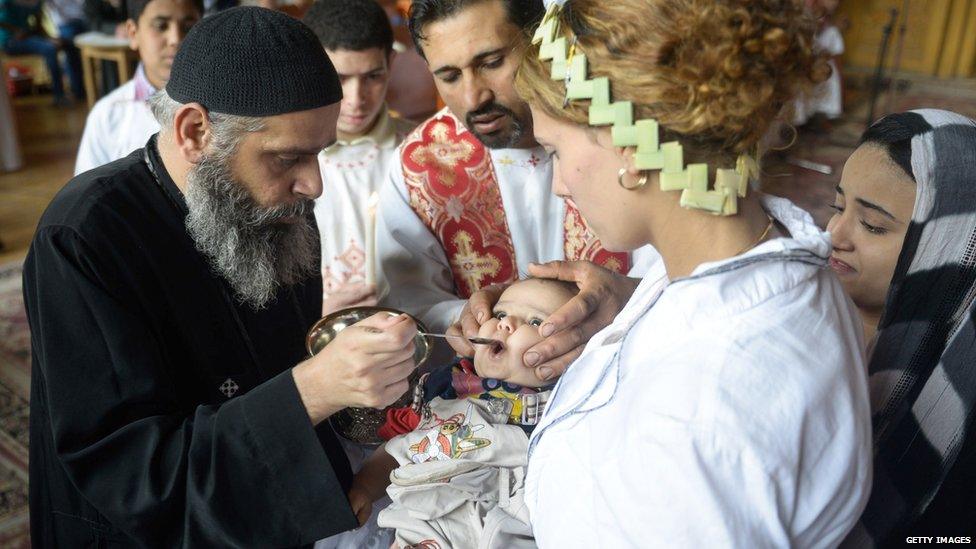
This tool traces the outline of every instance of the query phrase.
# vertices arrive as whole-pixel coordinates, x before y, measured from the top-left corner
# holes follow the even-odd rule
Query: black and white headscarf
[[[911,132],[911,166],[917,186],[915,207],[887,298],[869,368],[874,427],[875,469],[871,498],[858,526],[845,545],[870,546],[904,542],[895,536],[911,534],[911,527],[941,490],[967,438],[976,436],[976,307],[976,122],[965,117],[940,110],[920,110],[893,115],[898,123]]]

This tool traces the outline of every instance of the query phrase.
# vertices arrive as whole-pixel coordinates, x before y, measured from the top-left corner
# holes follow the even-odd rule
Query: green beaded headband
[[[681,207],[704,210],[717,215],[736,215],[738,199],[746,196],[750,179],[758,176],[758,166],[752,157],[744,154],[738,157],[735,169],[717,169],[714,189],[708,189],[708,165],[703,163],[689,164],[685,169],[682,146],[677,142],[659,143],[659,124],[653,119],[634,120],[634,111],[632,101],[610,101],[610,83],[608,77],[588,78],[587,57],[577,52],[576,40],[570,45],[565,36],[558,36],[560,4],[551,4],[548,9],[531,42],[540,46],[538,59],[551,61],[551,79],[566,82],[566,105],[570,100],[589,99],[591,103],[588,113],[590,126],[611,126],[613,145],[617,147],[636,147],[634,158],[635,167],[640,170],[660,170],[660,188],[665,191],[682,190],[680,202]]]

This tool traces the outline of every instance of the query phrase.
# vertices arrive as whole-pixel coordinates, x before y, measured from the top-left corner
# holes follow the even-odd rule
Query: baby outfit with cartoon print
[[[387,491],[393,503],[378,515],[379,526],[396,529],[396,540],[400,547],[449,548],[482,548],[535,547],[523,498],[528,439],[527,432],[544,405],[544,393],[476,377],[468,360],[451,367],[450,389],[437,382],[437,371],[424,384],[425,394],[458,395],[454,398],[435,397],[426,403],[413,430],[387,441],[386,450],[401,465],[391,473],[391,484]],[[394,419],[383,428],[389,433]],[[399,423],[413,427],[411,420]]]

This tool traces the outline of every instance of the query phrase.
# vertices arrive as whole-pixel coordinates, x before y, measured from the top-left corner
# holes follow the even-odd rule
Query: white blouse
[[[544,416],[531,438],[526,496],[537,541],[541,547],[829,547],[837,544],[854,524],[866,502],[871,481],[871,427],[862,339],[856,311],[825,263],[831,249],[828,235],[815,226],[810,216],[786,200],[766,196],[763,204],[793,235],[769,241],[736,258],[699,266],[691,276],[669,283],[660,270],[646,277],[614,323],[596,335],[557,385]]]

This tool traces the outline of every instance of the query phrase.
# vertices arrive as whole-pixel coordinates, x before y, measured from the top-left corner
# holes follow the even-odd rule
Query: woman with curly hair
[[[754,193],[759,143],[783,105],[801,89],[826,77],[825,61],[812,52],[813,23],[798,0],[573,0],[550,8],[520,69],[516,88],[531,107],[537,140],[555,158],[553,190],[575,202],[607,250],[626,251],[651,243],[662,254],[668,277],[643,280],[615,322],[594,337],[561,379],[530,442],[526,498],[539,546],[606,546],[828,547],[838,544],[855,523],[868,498],[871,469],[871,423],[858,314],[827,265],[832,243],[809,215],[786,200]]]

